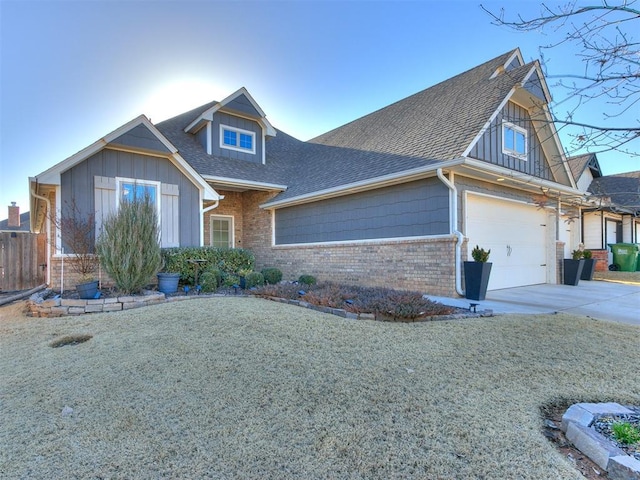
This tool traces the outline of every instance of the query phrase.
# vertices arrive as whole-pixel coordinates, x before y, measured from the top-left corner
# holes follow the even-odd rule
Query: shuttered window
[[[180,246],[179,237],[179,189],[177,185],[142,180],[114,178],[109,177],[95,176],[95,210],[96,238],[100,235],[103,224],[107,217],[117,211],[120,199],[132,200],[142,195],[147,195],[156,203],[160,225],[161,248]],[[161,198],[156,197],[159,189]]]

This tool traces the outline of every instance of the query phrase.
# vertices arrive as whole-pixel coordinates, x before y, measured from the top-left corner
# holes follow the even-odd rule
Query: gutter
[[[438,169],[448,168],[463,164],[463,158],[443,162],[439,162],[409,170],[405,170],[385,175],[325,189],[295,196],[288,199],[277,201],[270,201],[260,205],[261,209],[281,208],[335,197],[355,193],[374,188],[379,188],[396,184],[424,178]]]
[[[451,181],[444,176],[442,168],[438,168],[436,171],[438,177],[450,191],[449,200],[450,198],[450,233],[456,235],[457,239],[455,250],[455,282],[456,292],[461,296],[465,296],[462,286],[461,271],[461,247],[463,242],[464,236],[457,228],[457,189],[452,181]]]
[[[47,285],[51,285],[51,251],[50,251],[52,243],[51,240],[51,221],[50,217],[47,221],[47,252],[46,256],[47,262]],[[31,190],[31,195],[36,198],[45,201],[47,208],[47,215],[51,216],[51,204],[50,200],[46,197],[37,194],[33,188]]]

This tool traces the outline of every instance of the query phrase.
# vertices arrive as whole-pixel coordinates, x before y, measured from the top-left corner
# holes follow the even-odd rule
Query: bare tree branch
[[[490,16],[493,24],[522,32],[543,32],[547,29],[561,38],[540,47],[541,63],[546,79],[556,81],[549,86],[554,88],[554,102],[550,105],[555,121],[574,140],[572,148],[599,152],[612,150],[627,153],[640,153],[640,119],[634,109],[640,102],[640,43],[634,40],[631,33],[640,32],[640,9],[636,8],[637,0],[604,1],[600,4],[578,6],[575,0],[566,5],[553,8],[542,2],[540,15],[528,19],[517,13],[508,20],[504,8],[496,13],[481,5],[482,9]],[[545,54],[561,47],[576,48],[575,56],[584,64],[581,72],[549,73],[551,65]],[[595,125],[593,121],[578,120],[594,112],[594,105],[601,111],[603,123]],[[628,125],[609,126],[607,120],[624,117]],[[558,106],[566,104],[570,107],[562,117],[557,114]],[[629,120],[629,115],[634,113],[636,117]]]

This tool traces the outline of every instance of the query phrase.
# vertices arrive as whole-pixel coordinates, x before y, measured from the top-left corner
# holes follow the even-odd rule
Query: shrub
[[[318,282],[317,281],[315,277],[311,275],[301,275],[297,281],[301,284],[310,285],[314,285]]]
[[[472,257],[476,262],[480,262],[484,263],[488,261],[491,250],[486,251],[478,246],[477,244],[476,246],[472,251]]]
[[[236,275],[232,274],[226,274],[224,275],[223,276],[223,286],[227,287],[231,287],[235,285],[239,285],[240,283],[240,277]]]
[[[255,260],[252,252],[244,249],[234,249],[211,247],[177,247],[175,248],[167,248],[162,250],[162,255],[164,262],[164,271],[179,273],[181,274],[182,281],[188,284],[194,284],[195,280],[196,264],[189,261],[196,259],[205,261],[199,265],[199,273],[209,269],[218,269],[224,276],[229,274],[238,275],[241,270],[252,270]]]
[[[264,285],[265,282],[263,274],[259,272],[249,272],[245,277],[245,288],[249,289],[250,288]]]
[[[117,213],[108,217],[103,225],[103,229],[96,247],[102,266],[114,281],[118,289],[126,293],[136,292],[148,284],[152,276],[158,272],[162,265],[157,214],[155,206],[148,197],[142,200],[121,202]]]
[[[327,282],[314,285],[306,285],[304,294],[301,298],[299,285],[289,284],[268,285],[257,290],[256,295],[267,297],[277,297],[291,299],[302,299],[306,302],[315,305],[343,309],[355,313],[369,313],[389,319],[399,321],[413,320],[427,316],[446,315],[454,312],[453,308],[427,299],[419,292],[398,291],[386,288],[376,287],[347,286]]]
[[[591,250],[584,250],[582,255],[584,259],[592,259],[592,257],[593,255]]]
[[[222,273],[220,270],[213,268],[209,268],[199,275],[199,283],[201,286],[203,292],[212,292],[218,289],[222,284]]]
[[[583,251],[581,250],[573,250],[571,254],[573,260],[579,260],[583,258]]]
[[[283,276],[282,271],[277,268],[273,267],[265,268],[261,271],[263,276],[266,283],[269,284],[276,284],[281,281]]]

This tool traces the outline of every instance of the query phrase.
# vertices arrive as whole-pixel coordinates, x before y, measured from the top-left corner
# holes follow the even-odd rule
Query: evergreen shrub
[[[276,284],[281,281],[283,276],[282,271],[277,268],[273,267],[267,267],[269,268],[264,268],[261,272],[264,278],[264,279],[267,284]]]
[[[134,293],[146,286],[162,266],[161,250],[159,245],[160,237],[156,208],[149,197],[132,201],[122,201],[117,212],[109,216],[106,220],[96,246],[96,251],[100,258],[100,262],[103,268],[114,281],[118,289],[125,293]]]

